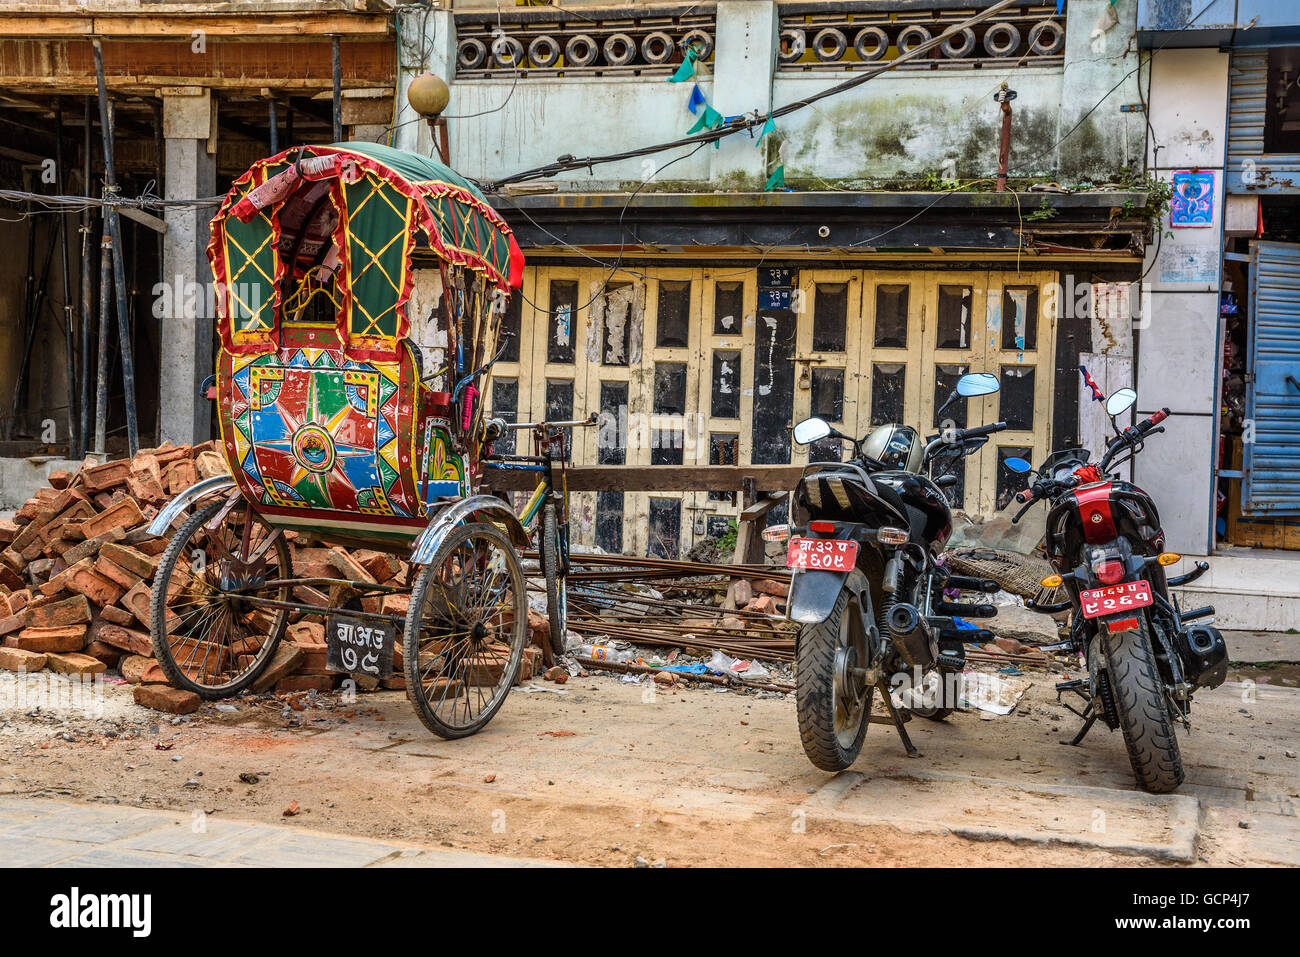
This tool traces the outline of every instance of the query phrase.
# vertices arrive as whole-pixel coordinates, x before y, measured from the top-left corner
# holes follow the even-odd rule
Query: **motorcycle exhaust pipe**
[[[936,650],[936,644],[925,621],[913,605],[905,603],[900,603],[892,607],[887,616],[886,624],[896,647],[910,667],[926,667],[933,663]]]

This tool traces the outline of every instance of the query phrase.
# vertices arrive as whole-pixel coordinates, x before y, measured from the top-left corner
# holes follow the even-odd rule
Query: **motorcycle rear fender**
[[[789,595],[787,601],[787,614],[790,620],[801,623],[819,623],[830,616],[843,585],[850,573],[821,570],[795,569],[792,575]]]
[[[797,569],[792,574],[791,586],[787,602],[787,615],[790,620],[803,624],[814,624],[824,621],[829,617],[842,590],[847,587],[855,592],[864,616],[864,624],[869,634],[873,631],[874,613],[868,578],[859,568],[849,572]]]

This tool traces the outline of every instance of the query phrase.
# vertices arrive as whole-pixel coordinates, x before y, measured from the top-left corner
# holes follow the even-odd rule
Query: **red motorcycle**
[[[1015,496],[1024,505],[1013,519],[1016,523],[1037,500],[1048,500],[1045,553],[1056,573],[1041,580],[1044,587],[1064,587],[1069,599],[1051,606],[1027,602],[1029,608],[1046,613],[1072,610],[1069,639],[1048,648],[1077,652],[1087,661],[1088,677],[1057,684],[1058,694],[1075,693],[1085,702],[1082,710],[1065,705],[1085,722],[1068,745],[1078,745],[1099,717],[1112,730],[1122,730],[1133,772],[1142,789],[1155,793],[1173,792],[1185,778],[1173,721],[1177,720],[1190,730],[1189,713],[1194,689],[1218,687],[1226,678],[1228,655],[1223,637],[1213,626],[1188,624],[1215,614],[1212,605],[1184,612],[1169,588],[1194,581],[1209,568],[1205,561],[1183,576],[1166,579],[1165,568],[1179,561],[1182,555],[1164,550],[1165,537],[1154,501],[1140,488],[1115,476],[1117,467],[1134,459],[1150,436],[1163,432],[1167,408],[1123,430],[1114,419],[1134,405],[1136,392],[1121,388],[1104,401],[1116,433],[1099,463],[1091,464],[1086,449],[1068,449],[1052,453],[1036,471],[1022,460],[1008,460],[1009,468],[1038,476],[1031,486]],[[1098,402],[1103,394],[1080,367]]]

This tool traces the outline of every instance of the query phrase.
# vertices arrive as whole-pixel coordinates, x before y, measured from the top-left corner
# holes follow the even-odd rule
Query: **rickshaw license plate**
[[[792,538],[789,545],[786,560],[786,566],[791,568],[847,572],[853,570],[858,550],[858,543],[851,541],[832,539],[810,539]]]
[[[1079,592],[1082,611],[1085,618],[1090,618],[1152,605],[1153,601],[1149,582],[1140,580]]]
[[[392,677],[397,625],[392,622],[377,621],[334,611],[328,616],[326,629],[327,649],[327,668],[333,671],[382,678]]]

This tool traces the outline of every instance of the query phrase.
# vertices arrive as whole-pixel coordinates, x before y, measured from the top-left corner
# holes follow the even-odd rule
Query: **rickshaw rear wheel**
[[[518,675],[528,637],[525,579],[518,555],[508,536],[494,525],[476,522],[454,528],[419,574],[413,588],[403,638],[403,661],[407,695],[422,722],[438,736],[449,739],[470,736],[483,728],[499,710]]]
[[[290,586],[258,587],[258,582],[288,579],[292,574],[291,553],[283,535],[263,524],[249,506],[236,503],[213,531],[206,527],[226,504],[220,499],[197,510],[173,536],[161,558],[152,589],[150,604],[150,631],[155,656],[169,683],[210,700],[236,695],[254,683],[274,655],[288,624],[288,608],[266,608],[240,600],[240,596],[289,601]],[[248,540],[244,542],[244,525],[251,522]],[[230,594],[231,586],[241,588],[239,596]]]
[[[555,505],[549,502],[543,507],[539,543],[546,589],[550,646],[555,655],[564,655],[567,649],[567,591],[565,577],[561,574],[562,554],[563,550]]]

